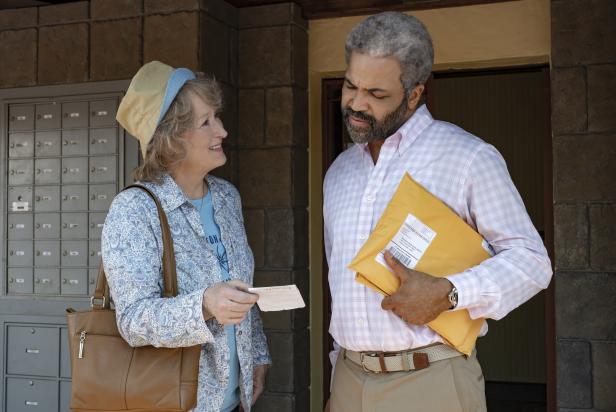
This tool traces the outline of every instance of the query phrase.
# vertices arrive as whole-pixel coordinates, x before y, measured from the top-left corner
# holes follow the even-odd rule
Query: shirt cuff
[[[478,305],[481,301],[481,292],[475,275],[469,271],[468,271],[446,277],[453,285],[457,290],[458,294],[458,301],[457,306],[450,311],[455,311],[469,308]]]

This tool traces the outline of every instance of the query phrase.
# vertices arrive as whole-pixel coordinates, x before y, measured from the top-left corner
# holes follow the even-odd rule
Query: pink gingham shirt
[[[419,347],[443,340],[428,327],[408,324],[389,311],[381,309],[382,295],[354,281],[355,274],[347,267],[375,227],[405,172],[445,203],[472,227],[479,232],[490,245],[493,257],[470,269],[447,277],[458,288],[459,300],[456,310],[468,309],[472,318],[500,319],[544,288],[548,286],[552,273],[550,262],[545,248],[508,173],[504,160],[494,147],[454,125],[434,120],[424,105],[393,135],[385,140],[375,166],[366,144],[357,144],[342,153],[329,168],[324,181],[324,200],[325,252],[329,267],[329,282],[332,299],[332,317],[329,331],[335,340],[335,349],[330,355],[333,365],[340,347],[356,351],[395,351]],[[487,333],[487,322],[483,323],[481,335]]]

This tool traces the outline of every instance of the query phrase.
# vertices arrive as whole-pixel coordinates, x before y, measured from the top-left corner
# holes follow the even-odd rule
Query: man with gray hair
[[[326,408],[334,412],[428,411],[433,412],[486,411],[483,375],[474,351],[468,356],[462,354],[426,325],[445,311],[468,310],[472,319],[499,319],[548,286],[552,273],[547,253],[497,150],[480,139],[451,124],[434,120],[420,100],[431,71],[434,55],[431,38],[423,24],[414,17],[399,12],[387,12],[370,17],[358,24],[348,36],[346,44],[347,65],[341,99],[343,119],[354,145],[339,156],[328,170],[324,183],[324,217],[325,251],[329,266],[329,281],[332,298],[332,316],[329,331],[334,339],[334,350],[330,355],[334,368],[331,397]],[[398,291],[386,298],[355,281],[355,274],[347,267],[375,227],[405,172],[442,201],[483,237],[492,257],[465,271],[444,277],[435,277],[405,267],[386,251],[385,261],[402,282]],[[479,335],[487,333],[485,320]]]

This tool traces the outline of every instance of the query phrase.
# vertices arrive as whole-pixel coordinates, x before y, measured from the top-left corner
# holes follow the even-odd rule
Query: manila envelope
[[[371,235],[348,267],[356,273],[356,281],[367,286],[384,295],[391,295],[399,288],[399,280],[386,265],[382,253],[389,249],[396,258],[405,266],[437,277],[441,277],[458,273],[477,265],[491,256],[487,248],[487,244],[481,236],[445,204],[415,181],[407,172],[402,179],[395,193]],[[428,323],[429,327],[439,334],[447,343],[466,355],[470,355],[474,346],[484,319],[472,319],[466,309],[441,313],[436,319]]]

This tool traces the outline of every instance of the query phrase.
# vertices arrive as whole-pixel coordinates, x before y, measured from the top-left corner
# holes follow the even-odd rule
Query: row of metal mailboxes
[[[107,126],[116,124],[115,117],[117,109],[117,99],[106,99],[104,100],[55,103],[57,102],[37,104],[17,104],[9,106],[9,131],[43,130],[65,128],[77,128]]]
[[[99,268],[8,268],[7,273],[7,290],[9,294],[64,295],[92,295],[94,291]]]
[[[26,212],[30,211],[41,212],[74,211],[107,211],[117,191],[117,184],[95,184],[91,185],[42,186],[12,186],[8,188],[8,212]]]
[[[30,412],[34,411],[49,412],[71,412],[69,407],[71,390],[71,382],[64,380],[55,380],[35,379],[13,378],[8,377],[6,381],[6,412]]]
[[[117,149],[118,132],[118,128],[102,128],[98,129],[75,129],[52,131],[20,132],[10,133],[9,138],[8,157],[12,158],[58,156],[69,156],[90,155],[111,154],[116,153]]]
[[[9,160],[8,165],[8,185],[39,184],[57,184],[62,183],[66,184],[83,183],[91,183],[114,182],[117,180],[117,156],[101,156],[97,157],[52,158],[44,159],[31,159]]]
[[[96,239],[100,238],[102,229],[106,215],[103,211],[94,213],[10,213],[8,216],[8,240],[15,240],[38,239],[54,239],[58,238],[71,239],[81,239],[85,238]]]
[[[25,240],[13,241],[8,241],[7,261],[9,266],[65,266],[69,267],[96,266],[100,263],[100,240]]]

